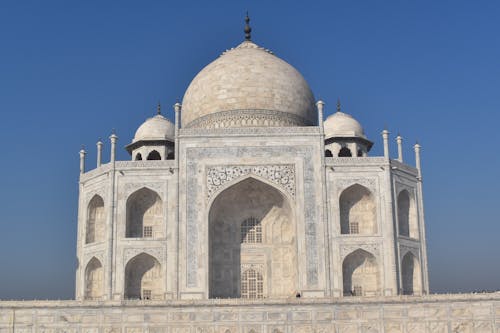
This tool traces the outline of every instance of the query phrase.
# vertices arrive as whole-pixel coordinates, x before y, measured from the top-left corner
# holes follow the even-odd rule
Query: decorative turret
[[[148,119],[138,128],[132,141],[126,148],[131,155],[133,160],[157,160],[174,159],[175,125],[161,114],[161,106],[158,102],[157,111],[157,115]]]
[[[350,115],[341,111],[340,99],[337,102],[337,112],[327,118],[324,122],[325,144],[325,156],[330,157],[336,156],[341,157],[355,157],[366,156],[373,144],[373,143],[366,138],[364,131],[360,123]]]

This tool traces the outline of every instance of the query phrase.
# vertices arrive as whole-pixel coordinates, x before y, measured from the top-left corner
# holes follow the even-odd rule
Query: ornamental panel
[[[272,183],[283,189],[294,198],[295,196],[295,169],[293,164],[286,164],[284,165],[256,165],[252,166],[244,165],[218,166],[208,167],[206,172],[207,176],[207,200],[214,196],[225,184],[246,176],[249,175],[255,175],[270,181]]]

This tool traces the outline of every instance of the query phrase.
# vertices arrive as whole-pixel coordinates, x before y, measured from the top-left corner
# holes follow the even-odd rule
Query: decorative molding
[[[392,160],[390,161],[391,167],[396,168],[396,170],[399,170],[408,174],[412,176],[417,177],[418,175],[418,170],[414,167],[408,165],[397,160]]]
[[[185,125],[185,128],[203,128],[207,129],[253,127],[277,127],[300,126],[308,126],[312,124],[305,119],[293,113],[279,111],[259,109],[239,109],[241,110],[221,111],[199,117]]]
[[[360,249],[370,253],[371,254],[378,260],[380,256],[380,248],[381,244],[377,243],[357,243],[352,244],[341,244],[340,247],[340,255],[342,263],[346,256],[347,256],[357,250]]]
[[[252,127],[230,128],[214,128],[210,129],[204,128],[182,128],[179,133],[180,137],[210,137],[225,136],[223,137],[236,136],[238,137],[243,136],[270,136],[277,135],[281,136],[294,135],[309,135],[320,136],[319,126],[291,126],[289,127]]]
[[[132,183],[127,183],[123,186],[124,192],[124,197],[128,200],[129,196],[133,194],[135,192],[143,188],[146,188],[151,190],[157,193],[164,202],[165,196],[164,190],[165,186],[165,182],[140,182],[136,183],[134,182]]]
[[[420,264],[420,257],[419,252],[420,252],[418,247],[414,247],[400,244],[400,256],[401,260],[403,259],[405,255],[410,251],[419,262]]]
[[[270,181],[272,183],[282,188],[294,198],[295,196],[295,168],[293,164],[278,164],[274,165],[240,165],[218,166],[207,167],[206,173],[207,189],[207,201],[222,188],[224,184],[248,175],[255,175]]]
[[[383,166],[385,163],[385,157],[329,157],[324,159],[327,166],[357,166],[361,165],[366,166]]]
[[[160,169],[172,167],[173,169],[175,166],[175,160],[141,160],[137,161],[116,161],[115,164],[116,169],[128,169],[133,168],[150,169],[148,168],[155,169]]]
[[[148,248],[143,247],[139,248],[126,248],[123,253],[124,265],[128,265],[126,264],[134,257],[142,253],[144,253],[152,256],[153,257],[163,266],[165,261],[164,252],[164,248],[160,247],[152,248]]]
[[[84,256],[83,266],[81,263],[80,266],[81,267],[85,270],[91,259],[94,257],[98,259],[103,267],[105,266],[104,257],[104,250],[93,250],[95,251],[88,252],[84,252]]]
[[[88,181],[88,180],[100,175],[105,174],[111,169],[111,166],[109,162],[108,164],[104,164],[99,167],[96,168],[85,173],[80,175],[80,182],[84,182]]]
[[[247,263],[245,264],[241,264],[241,274],[243,274],[246,270],[251,269],[253,269],[264,275],[265,269],[264,271],[264,266],[263,264],[251,263]]]
[[[340,193],[345,189],[355,184],[358,184],[363,186],[369,189],[373,194],[377,193],[376,189],[377,185],[377,181],[376,178],[371,178],[357,177],[355,178],[343,178],[335,179],[333,180],[336,186],[337,192]]]

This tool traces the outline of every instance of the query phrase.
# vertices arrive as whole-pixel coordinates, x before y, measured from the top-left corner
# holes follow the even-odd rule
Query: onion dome
[[[314,96],[308,84],[299,72],[293,67],[269,51],[252,42],[248,33],[248,38],[238,46],[225,52],[217,59],[200,71],[192,81],[186,91],[183,100],[182,128],[210,128],[264,126],[308,126],[316,124],[317,120]]]

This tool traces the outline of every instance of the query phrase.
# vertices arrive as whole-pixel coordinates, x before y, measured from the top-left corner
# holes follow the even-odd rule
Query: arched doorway
[[[282,193],[274,187],[254,178],[248,178],[235,184],[221,192],[212,203],[209,214],[209,298],[235,298],[244,297],[253,298],[291,296],[296,290],[296,283],[297,275],[295,221],[289,199]],[[263,289],[258,288],[248,293],[248,287],[254,285]]]
[[[402,259],[402,265],[401,269],[402,273],[402,291],[404,295],[412,295],[421,293],[421,275],[420,266],[417,258],[409,251]]]
[[[162,277],[161,264],[153,257],[145,253],[141,253],[130,260],[125,267],[125,299],[159,299],[163,298]]]
[[[343,282],[343,290],[344,296],[354,296],[375,295],[379,294],[379,275],[377,262],[375,257],[370,253],[361,249],[359,249],[346,256],[342,264]]]
[[[93,257],[89,262],[86,267],[85,272],[85,299],[92,300],[100,299],[103,295],[103,285],[104,281],[103,274],[103,268],[101,262],[97,258]]]
[[[343,191],[339,198],[340,216],[340,224],[341,234],[362,234],[366,235],[375,234],[377,230],[376,217],[376,204],[372,193],[365,187],[358,184],[354,184]]]
[[[149,238],[158,238],[163,235],[162,225],[163,217],[163,204],[161,199],[157,193],[147,188],[143,188],[133,193],[127,200],[126,233],[126,238],[138,238],[142,237]]]

